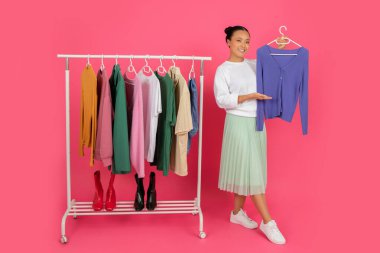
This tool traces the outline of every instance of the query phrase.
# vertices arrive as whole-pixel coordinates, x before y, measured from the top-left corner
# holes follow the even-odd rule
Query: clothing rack
[[[75,220],[79,216],[114,215],[150,214],[179,214],[190,213],[194,215],[199,214],[199,237],[203,239],[207,236],[203,229],[203,216],[201,208],[201,169],[202,147],[202,133],[203,111],[203,95],[204,73],[204,61],[210,61],[212,57],[183,56],[143,55],[96,55],[58,54],[57,57],[66,59],[65,77],[66,93],[65,97],[66,99],[66,165],[67,187],[67,209],[62,218],[61,227],[61,243],[66,244],[68,240],[65,233],[66,221],[67,216],[73,216]],[[135,211],[133,207],[133,201],[116,201],[116,208],[112,211],[94,211],[91,206],[92,202],[79,202],[71,198],[71,180],[70,145],[70,78],[69,59],[79,58],[83,59],[96,58],[102,59],[107,58],[120,59],[124,58],[135,59],[163,59],[200,61],[200,95],[199,118],[198,166],[197,189],[197,195],[194,200],[183,200],[161,201],[157,201],[157,206],[154,211],[149,211],[145,208],[141,211]]]

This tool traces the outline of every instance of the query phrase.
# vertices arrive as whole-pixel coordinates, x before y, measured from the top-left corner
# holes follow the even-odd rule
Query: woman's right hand
[[[266,95],[259,93],[249,93],[251,94],[242,95],[238,96],[238,102],[239,104],[245,102],[247,100],[253,99],[262,100],[268,100],[273,98]]]
[[[252,93],[254,99],[261,100],[268,100],[273,98],[264,94],[258,93]]]

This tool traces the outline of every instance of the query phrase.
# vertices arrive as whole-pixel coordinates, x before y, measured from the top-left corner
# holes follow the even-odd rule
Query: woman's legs
[[[255,195],[251,196],[252,200],[254,203],[257,209],[262,217],[263,221],[260,226],[260,230],[264,233],[271,242],[278,244],[285,244],[286,240],[278,228],[276,222],[272,220],[268,210],[267,204],[266,203],[265,194],[258,194],[260,195]]]
[[[272,219],[269,213],[265,197],[265,194],[259,194],[257,195],[252,195],[251,198],[256,208],[260,214],[265,224],[272,220]],[[235,202],[236,204],[236,201]]]
[[[235,194],[234,199],[234,210],[233,212],[235,216],[240,210],[241,209],[243,208],[246,198],[246,196]]]
[[[249,218],[242,208],[243,208],[245,200],[246,200],[246,196],[235,194],[234,199],[234,211],[231,213],[230,218],[230,222],[236,224],[242,225],[244,227],[249,229],[253,229],[258,227],[258,224],[254,221]]]

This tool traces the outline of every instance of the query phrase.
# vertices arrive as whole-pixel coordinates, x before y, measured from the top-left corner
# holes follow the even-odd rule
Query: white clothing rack
[[[142,55],[94,55],[58,54],[57,57],[66,59],[65,81],[66,87],[66,163],[67,185],[67,209],[62,218],[61,227],[61,243],[67,243],[68,240],[65,233],[66,220],[67,216],[73,216],[75,220],[79,216],[114,215],[149,214],[175,214],[190,213],[194,215],[199,214],[199,237],[203,239],[207,236],[203,229],[203,216],[201,208],[201,169],[202,147],[202,133],[203,109],[204,61],[213,59],[210,57],[184,56]],[[154,211],[149,211],[145,208],[141,211],[135,211],[133,205],[133,201],[116,201],[116,208],[112,211],[94,211],[92,208],[92,202],[79,202],[71,198],[71,174],[70,151],[70,79],[69,58],[80,58],[84,59],[95,58],[112,58],[116,59],[120,58],[143,59],[162,59],[185,60],[197,60],[201,61],[200,70],[200,95],[199,118],[199,128],[198,159],[197,197],[193,200],[157,201],[157,206]]]

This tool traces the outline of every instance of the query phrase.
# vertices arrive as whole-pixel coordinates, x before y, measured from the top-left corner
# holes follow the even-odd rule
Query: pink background
[[[1,51],[2,87],[0,103],[1,114],[2,194],[0,250],[4,252],[23,252],[35,249],[42,252],[124,252],[138,250],[145,252],[172,252],[180,250],[187,252],[228,252],[243,251],[270,252],[274,250],[282,252],[378,252],[378,212],[379,175],[378,144],[380,140],[378,111],[379,105],[379,51],[376,44],[379,40],[376,1],[349,2],[345,1],[296,1],[292,0],[256,1],[146,1],[139,3],[128,1],[68,1],[37,1],[21,3],[9,3],[0,10],[2,28]],[[205,62],[204,121],[202,192],[202,202],[207,240],[198,239],[198,217],[188,215],[81,217],[75,221],[69,216],[67,223],[68,245],[59,244],[61,219],[66,207],[64,61],[55,57],[58,53],[200,55],[213,57],[212,62]],[[284,246],[272,245],[258,230],[250,231],[229,223],[228,219],[232,204],[232,195],[218,190],[217,185],[223,126],[225,112],[217,107],[213,95],[213,78],[216,67],[228,57],[223,31],[226,26],[242,24],[250,30],[252,38],[251,49],[247,57],[255,58],[255,49],[275,39],[280,25],[287,25],[289,36],[310,50],[309,111],[309,136],[302,136],[298,109],[291,124],[278,120],[267,121],[268,139],[268,182],[267,195],[270,212],[289,242]],[[79,77],[86,60],[72,60],[70,64],[71,74],[72,189],[73,197],[79,200],[91,200],[93,195],[92,169],[88,167],[88,156],[80,159],[77,155],[80,83]],[[159,199],[191,199],[195,196],[197,140],[189,157],[190,174],[187,178],[157,176]],[[129,200],[133,198],[135,186],[131,175],[116,177],[116,191],[118,199]],[[247,202],[246,210],[257,221],[261,221],[251,202]],[[177,62],[186,76],[190,68],[188,62]],[[105,64],[110,74],[114,60],[106,60]],[[107,183],[106,169],[102,168],[103,188]],[[128,64],[128,60],[120,60],[123,72]],[[92,65],[98,70],[100,60],[91,60]],[[142,67],[143,60],[135,60],[135,66]],[[156,68],[160,62],[151,60],[151,66]],[[164,61],[166,68],[172,65],[170,61]],[[199,75],[199,63],[196,70]]]

